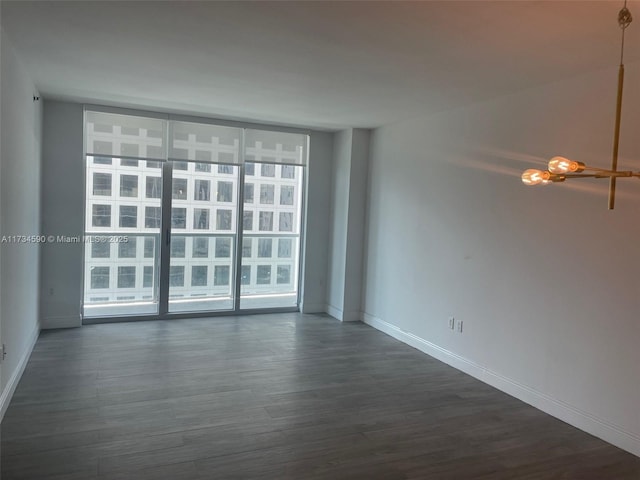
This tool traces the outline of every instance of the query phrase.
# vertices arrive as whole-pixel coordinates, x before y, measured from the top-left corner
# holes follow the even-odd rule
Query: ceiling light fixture
[[[613,210],[615,202],[616,180],[620,177],[635,177],[640,178],[640,172],[626,171],[618,171],[617,166],[619,142],[624,72],[623,56],[624,52],[624,37],[625,31],[632,21],[632,16],[627,7],[627,0],[625,0],[624,5],[618,14],[618,23],[622,31],[622,35],[617,97],[612,162],[611,170],[602,169],[588,166],[583,163],[558,156],[554,157],[549,161],[548,170],[529,169],[524,171],[521,177],[522,181],[525,185],[543,185],[553,183],[563,182],[567,179],[580,178],[609,178],[609,186],[608,208]]]

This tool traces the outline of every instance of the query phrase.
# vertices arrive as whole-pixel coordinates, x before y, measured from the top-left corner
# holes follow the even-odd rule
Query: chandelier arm
[[[558,175],[568,179],[571,178],[608,178],[611,176],[608,174],[597,173],[591,174],[583,174],[578,173],[574,174],[562,174]]]
[[[604,171],[596,173],[590,174],[579,173],[569,174],[571,173],[563,174],[558,175],[567,178],[612,178],[610,179],[621,177],[621,178],[630,177],[640,177],[640,172],[624,171]]]
[[[611,170],[594,167],[585,166],[584,169],[584,171],[589,171],[598,172],[609,173],[613,171]]]

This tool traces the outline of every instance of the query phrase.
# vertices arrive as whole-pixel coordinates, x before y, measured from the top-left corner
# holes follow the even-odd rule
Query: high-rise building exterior
[[[243,170],[234,160],[240,148],[235,140],[224,146],[214,137],[216,158],[211,154],[211,136],[185,135],[174,139],[173,148],[183,160],[171,160],[170,235],[168,244],[161,233],[163,196],[163,161],[139,160],[111,155],[87,155],[86,174],[84,307],[130,303],[158,302],[160,248],[170,248],[170,259],[168,267],[169,301],[175,311],[190,310],[189,304],[204,300],[216,302],[211,309],[230,309],[235,291],[235,280],[239,274],[241,297],[287,295],[293,298],[297,295],[302,194],[303,166],[281,162],[288,152],[280,146],[263,147],[259,139],[246,149]],[[119,139],[123,150],[128,133],[146,139],[145,132],[116,127],[103,133],[111,139]],[[239,271],[236,259],[237,237],[242,233]],[[241,192],[243,205],[241,220],[238,207]],[[204,140],[200,151],[199,140]],[[219,163],[227,158],[230,163]],[[274,158],[274,149],[280,157]]]

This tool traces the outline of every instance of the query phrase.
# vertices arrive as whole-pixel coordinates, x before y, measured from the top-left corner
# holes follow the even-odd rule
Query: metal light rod
[[[621,119],[622,99],[624,78],[624,65],[621,63],[619,67],[616,113],[614,133],[614,138],[611,171],[616,172],[617,168]],[[608,210],[613,210],[615,205],[616,176],[611,176],[609,186]]]

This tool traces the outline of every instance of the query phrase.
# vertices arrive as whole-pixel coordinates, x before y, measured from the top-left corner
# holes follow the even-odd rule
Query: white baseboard
[[[342,321],[343,317],[343,311],[340,309],[332,305],[328,304],[326,306],[326,313],[335,318],[338,320]]]
[[[13,372],[0,396],[0,421],[2,420],[24,371],[40,333],[40,329],[37,324],[36,327],[31,334],[28,341],[27,347],[20,358],[18,364]]]
[[[362,321],[380,331],[486,383],[546,413],[635,455],[640,457],[640,436],[579,409],[569,404],[504,376],[450,351],[406,331],[379,318],[363,313]]]

